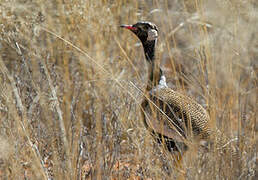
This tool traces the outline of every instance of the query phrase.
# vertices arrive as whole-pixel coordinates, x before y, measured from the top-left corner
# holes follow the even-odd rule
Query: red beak
[[[132,31],[137,30],[137,28],[132,26],[133,25],[122,25],[119,27],[125,28],[130,30],[134,30]]]

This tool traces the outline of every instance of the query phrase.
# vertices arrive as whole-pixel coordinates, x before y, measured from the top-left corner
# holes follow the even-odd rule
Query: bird
[[[203,107],[192,98],[178,92],[172,89],[167,86],[166,78],[164,73],[160,66],[155,54],[155,50],[157,42],[159,31],[157,27],[154,23],[147,21],[140,21],[131,25],[121,25],[121,27],[129,30],[137,36],[141,42],[148,68],[148,79],[141,106],[141,110],[143,117],[143,122],[145,126],[151,133],[158,143],[163,144],[166,149],[170,152],[179,152],[182,154],[187,151],[191,142],[197,142],[201,145],[206,145],[206,143],[209,139],[212,131],[209,114]]]

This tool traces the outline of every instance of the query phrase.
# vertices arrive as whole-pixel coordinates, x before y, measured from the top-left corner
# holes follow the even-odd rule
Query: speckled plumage
[[[169,88],[159,88],[149,93],[149,98],[144,100],[142,104],[142,108],[144,112],[145,118],[145,124],[155,132],[164,135],[169,138],[173,139],[178,142],[183,142],[187,139],[192,138],[200,140],[204,140],[208,139],[211,133],[210,124],[209,120],[210,120],[209,116],[205,109],[199,104],[192,99]]]

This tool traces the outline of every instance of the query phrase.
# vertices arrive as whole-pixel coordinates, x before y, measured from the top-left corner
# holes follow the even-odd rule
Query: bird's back
[[[148,101],[147,98],[143,104],[143,108],[145,112],[146,118],[146,124],[156,132],[164,135],[177,141],[185,141],[182,139],[186,139],[191,136],[195,138],[207,140],[209,137],[211,132],[210,127],[210,119],[208,114],[204,108],[199,104],[190,98],[173,90],[169,88],[159,88],[151,91]]]

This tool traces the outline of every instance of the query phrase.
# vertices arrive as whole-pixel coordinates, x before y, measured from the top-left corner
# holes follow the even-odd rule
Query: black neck
[[[159,82],[162,75],[163,75],[163,71],[160,69],[159,64],[155,59],[155,50],[156,40],[152,40],[154,41],[145,41],[143,44],[144,51],[146,59],[148,63],[148,71],[149,77],[147,87],[147,89],[145,90],[149,91],[151,90],[158,85]]]
[[[155,59],[155,50],[156,40],[151,40],[153,41],[148,41],[142,42],[143,46],[146,59],[148,62],[153,62]]]
[[[163,75],[163,71],[162,71],[157,63],[152,63],[152,62],[149,64],[148,75],[149,76],[146,90],[149,91],[153,89],[158,86],[159,83],[162,75]]]

